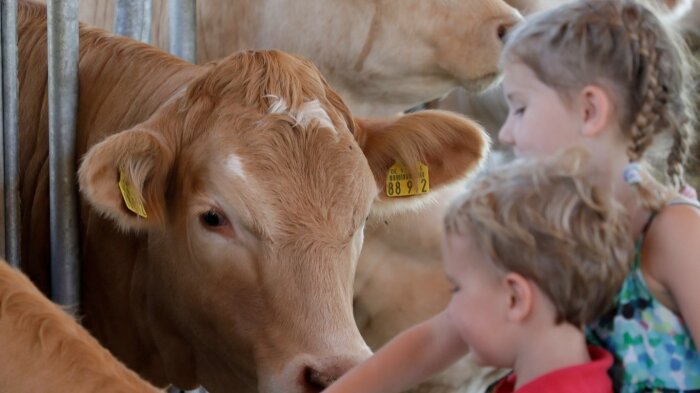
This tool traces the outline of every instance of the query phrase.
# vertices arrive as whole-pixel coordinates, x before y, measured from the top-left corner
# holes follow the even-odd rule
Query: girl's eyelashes
[[[455,293],[459,291],[460,289],[460,287],[456,285],[453,285],[451,289],[451,293]]]
[[[520,107],[514,110],[515,115],[516,115],[520,116],[524,114],[525,110],[525,109],[524,105],[523,107]]]

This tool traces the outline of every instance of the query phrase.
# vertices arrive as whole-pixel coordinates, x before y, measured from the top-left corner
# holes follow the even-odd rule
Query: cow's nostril
[[[513,27],[513,24],[500,24],[497,29],[497,33],[499,40],[504,41],[505,39],[506,34],[508,33],[509,29]]]
[[[306,388],[308,392],[313,393],[321,392],[326,388],[332,383],[340,377],[335,373],[324,373],[317,370],[311,367],[306,366],[304,370],[303,375],[304,383]]]

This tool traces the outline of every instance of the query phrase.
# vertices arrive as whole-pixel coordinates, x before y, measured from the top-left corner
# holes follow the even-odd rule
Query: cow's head
[[[145,122],[104,140],[89,151],[80,167],[80,186],[90,204],[125,230],[138,232],[147,244],[147,257],[134,275],[146,290],[143,296],[149,322],[169,378],[184,388],[198,382],[213,392],[248,391],[258,385],[261,392],[316,392],[370,354],[355,325],[352,309],[353,275],[363,240],[363,225],[375,200],[388,206],[384,185],[391,166],[397,161],[412,166],[421,161],[430,168],[430,187],[437,188],[458,179],[480,162],[488,145],[480,128],[459,116],[440,112],[428,112],[382,121],[354,121],[347,108],[311,63],[285,53],[273,52],[241,52],[214,65]],[[130,210],[119,187],[120,179],[129,199],[145,217]]]
[[[497,64],[506,32],[522,19],[519,13],[502,0],[465,1],[451,0],[410,0],[401,2],[400,6],[391,1],[375,0],[371,24],[363,47],[354,65],[356,71],[361,71],[370,80],[354,88],[365,89],[372,86],[371,80],[381,76],[391,83],[381,87],[391,92],[390,97],[405,100],[409,98],[417,101],[439,97],[455,87],[460,85],[473,92],[478,92],[489,86],[498,78]]]

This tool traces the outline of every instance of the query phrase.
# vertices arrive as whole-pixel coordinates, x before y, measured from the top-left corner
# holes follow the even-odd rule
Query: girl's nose
[[[514,143],[513,133],[508,121],[506,121],[501,128],[498,133],[498,138],[500,142],[501,143],[507,145],[513,145]]]

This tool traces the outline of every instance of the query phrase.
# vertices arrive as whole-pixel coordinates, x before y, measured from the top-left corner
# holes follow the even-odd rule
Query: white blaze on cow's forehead
[[[279,96],[270,95],[274,100],[270,106],[268,113],[273,114],[287,114],[295,120],[295,126],[300,125],[303,127],[307,127],[314,119],[318,120],[321,127],[327,128],[336,133],[337,132],[328,114],[318,100],[312,100],[304,103],[296,110],[290,110],[285,100]]]
[[[237,154],[230,154],[226,159],[225,166],[232,172],[243,179],[245,179],[246,175],[240,158]]]

